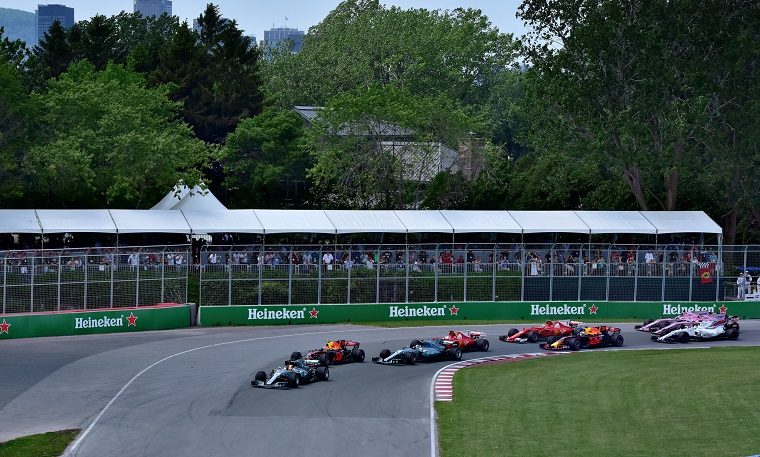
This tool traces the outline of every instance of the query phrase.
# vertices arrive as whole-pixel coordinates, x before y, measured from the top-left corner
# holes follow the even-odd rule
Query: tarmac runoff
[[[382,366],[368,361],[383,348],[395,349],[406,345],[414,338],[444,336],[451,326],[388,329],[342,325],[192,329],[133,334],[10,340],[0,341],[0,442],[19,436],[67,428],[85,429],[67,456],[130,456],[181,455],[190,457],[237,456],[296,452],[302,456],[407,456],[436,455],[432,379],[443,363],[422,363],[412,366]],[[321,346],[327,339],[348,338],[359,341],[368,356],[367,363],[331,366],[331,380],[289,390],[275,391],[250,388],[252,373],[277,367],[293,352]],[[455,329],[484,331],[492,345],[489,353],[465,352],[463,361],[536,352],[536,345],[502,343],[497,338],[515,325],[459,326]],[[627,348],[684,348],[690,345],[663,345],[649,341],[649,335],[633,331],[632,324],[622,324]],[[743,321],[741,340],[714,342],[716,346],[760,345],[760,321]]]

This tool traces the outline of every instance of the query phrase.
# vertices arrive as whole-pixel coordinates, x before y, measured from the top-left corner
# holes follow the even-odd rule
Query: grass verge
[[[72,429],[27,436],[19,438],[6,442],[0,443],[0,456],[5,457],[56,457],[61,455],[69,444],[79,433],[80,429]]]
[[[711,349],[587,352],[553,358],[539,359],[459,370],[454,378],[454,402],[436,402],[441,457],[475,455],[480,457],[581,455],[680,456],[754,455],[760,453],[760,434],[756,431],[760,418],[760,348],[713,348]]]

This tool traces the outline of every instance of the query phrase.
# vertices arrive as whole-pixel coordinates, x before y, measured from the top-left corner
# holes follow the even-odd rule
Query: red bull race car
[[[549,320],[544,325],[528,327],[521,329],[513,328],[508,331],[507,335],[503,335],[499,337],[501,341],[513,343],[535,343],[541,340],[546,340],[550,337],[561,337],[572,334],[573,330],[581,324],[575,321],[570,321],[566,324],[562,322]]]
[[[619,347],[623,345],[624,339],[620,333],[620,329],[616,327],[602,326],[580,326],[575,329],[571,335],[559,337],[554,336],[550,336],[545,343],[539,345],[542,349],[551,350],[567,350],[576,351],[583,348],[613,347]]]
[[[360,349],[360,343],[354,341],[344,340],[328,340],[322,348],[311,349],[304,357],[300,352],[293,352],[291,355],[291,360],[295,360],[303,358],[307,361],[316,361],[322,366],[327,366],[331,364],[338,364],[352,362],[363,362],[365,358],[365,353],[363,349]]]
[[[486,334],[481,332],[472,331],[464,332],[451,330],[447,336],[439,339],[440,340],[450,347],[456,346],[464,352],[469,351],[479,351],[488,352],[490,345],[489,341],[485,338]]]

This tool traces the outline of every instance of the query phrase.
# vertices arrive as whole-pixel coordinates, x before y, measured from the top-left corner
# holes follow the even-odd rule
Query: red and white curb
[[[455,373],[463,368],[498,363],[504,363],[542,357],[558,355],[564,353],[545,353],[530,353],[492,356],[469,360],[455,363],[447,366],[440,370],[434,375],[433,379],[434,401],[453,401],[453,378]]]

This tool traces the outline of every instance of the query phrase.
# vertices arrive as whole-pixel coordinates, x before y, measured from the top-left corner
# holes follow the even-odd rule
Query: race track
[[[0,443],[19,436],[69,428],[84,429],[71,456],[85,457],[166,455],[187,457],[282,455],[315,456],[430,456],[430,387],[433,374],[448,363],[443,362],[405,366],[381,366],[368,361],[383,348],[396,349],[419,337],[443,336],[450,327],[433,327],[390,329],[342,325],[196,329],[131,334],[8,340],[0,341]],[[303,351],[340,337],[360,341],[367,354],[366,363],[331,366],[331,380],[290,390],[267,390],[250,388],[250,379],[254,372],[279,366],[294,350]],[[537,352],[537,345],[504,344],[496,338],[514,325],[486,325],[466,327],[487,332],[492,347],[487,355]],[[624,349],[697,347],[708,344],[664,345],[651,342],[648,334],[632,331],[632,324],[623,324]],[[709,345],[760,345],[760,321],[743,321],[740,341],[719,341]],[[480,358],[485,353],[473,352],[464,354],[464,359]]]

